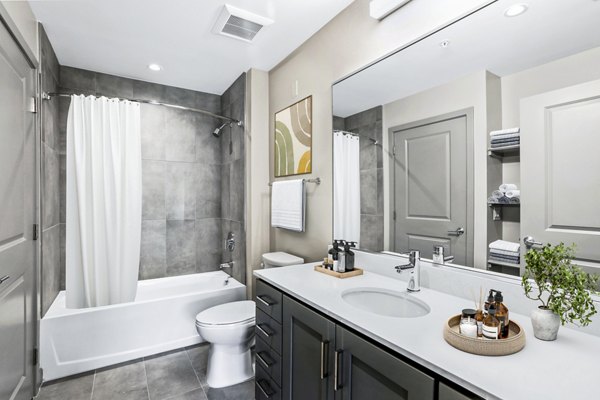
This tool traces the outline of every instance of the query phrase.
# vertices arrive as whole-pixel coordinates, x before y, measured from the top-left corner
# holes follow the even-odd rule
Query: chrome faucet
[[[234,261],[230,261],[232,262],[227,262],[220,264],[220,269],[222,270],[226,268],[228,268],[230,269],[230,273],[228,275],[225,280],[224,285],[228,285],[230,277],[232,276],[233,271],[233,267],[235,263]]]
[[[411,269],[411,276],[408,285],[407,290],[410,292],[416,292],[420,291],[420,252],[417,250],[411,250],[409,254],[409,264],[400,265],[395,267],[397,273],[401,273],[404,269],[405,270]]]

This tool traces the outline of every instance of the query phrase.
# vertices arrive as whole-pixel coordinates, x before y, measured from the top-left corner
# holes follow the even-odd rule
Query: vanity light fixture
[[[157,72],[162,70],[162,67],[159,65],[155,63],[152,63],[148,65],[148,69],[152,70],[153,71]]]
[[[505,10],[504,15],[507,17],[515,17],[520,15],[526,12],[529,8],[528,4],[524,3],[518,3],[520,4],[515,4],[511,6]]]

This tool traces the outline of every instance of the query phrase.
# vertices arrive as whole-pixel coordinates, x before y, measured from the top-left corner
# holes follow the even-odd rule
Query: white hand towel
[[[274,182],[272,186],[271,203],[271,226],[301,232],[305,231],[305,186],[303,178],[295,180],[290,180]]]
[[[492,249],[502,250],[514,252],[519,252],[520,248],[520,247],[519,243],[517,243],[506,241],[501,240],[497,240],[489,244],[489,248]]]
[[[490,132],[490,136],[494,136],[498,135],[509,134],[519,133],[520,132],[520,128],[518,127],[514,127],[516,128],[511,128],[500,130],[492,131]]]
[[[499,190],[505,193],[508,191],[516,190],[518,189],[517,185],[509,183],[504,183],[499,186]]]
[[[498,190],[494,190],[491,195],[492,198],[497,199],[498,199],[504,196],[504,193],[502,191]]]
[[[509,198],[514,198],[512,197],[519,198],[520,196],[520,190],[508,190],[507,192],[506,190],[505,196]]]

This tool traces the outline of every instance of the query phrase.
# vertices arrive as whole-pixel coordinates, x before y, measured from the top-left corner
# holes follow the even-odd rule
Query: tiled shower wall
[[[219,139],[211,134],[222,121],[196,112],[173,109],[157,105],[141,104],[142,165],[142,237],[139,279],[147,279],[217,270],[221,262],[233,259],[236,263],[233,277],[245,283],[244,204],[244,133],[241,127],[226,128]],[[56,80],[62,93],[91,94],[156,101],[206,110],[218,114],[234,113],[236,118],[244,121],[245,73],[222,96],[161,85],[63,66],[57,64]],[[44,300],[44,309],[48,308],[59,289],[65,289],[65,262],[66,150],[66,124],[70,98],[56,97],[44,103],[44,107],[51,108],[44,126],[56,126],[53,153],[48,152],[49,171],[44,178],[44,185],[52,188],[42,201],[56,210],[46,226],[49,232],[45,247],[53,246],[46,252],[54,258],[43,257],[43,284],[50,287]],[[236,234],[237,247],[233,254],[224,251],[224,236],[230,229]],[[232,152],[228,153],[230,137]]]
[[[50,305],[60,290],[61,250],[61,232],[64,233],[63,227],[60,223],[60,142],[58,122],[58,102],[44,102],[41,107],[42,117],[42,141],[41,145],[42,163],[42,216],[41,220],[42,240],[42,257],[43,261],[41,286],[42,304],[42,315],[46,313]],[[42,79],[42,90],[49,92],[55,92],[58,87],[60,70],[56,56],[43,28],[40,24],[39,29],[41,61],[40,68]]]
[[[361,202],[361,228],[360,236],[361,240],[360,247],[375,251],[383,251],[383,245],[384,220],[383,213],[383,175],[382,128],[382,107],[378,106],[344,118],[334,117],[334,128],[360,134],[360,180]],[[380,143],[376,145],[364,137],[371,137]]]

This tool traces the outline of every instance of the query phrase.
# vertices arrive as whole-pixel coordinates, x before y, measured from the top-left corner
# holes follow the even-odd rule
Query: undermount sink
[[[361,310],[380,315],[389,317],[404,318],[414,318],[426,315],[430,312],[430,307],[422,301],[414,297],[416,294],[412,294],[383,289],[371,288],[357,288],[344,291],[341,295],[343,300],[349,304]]]

